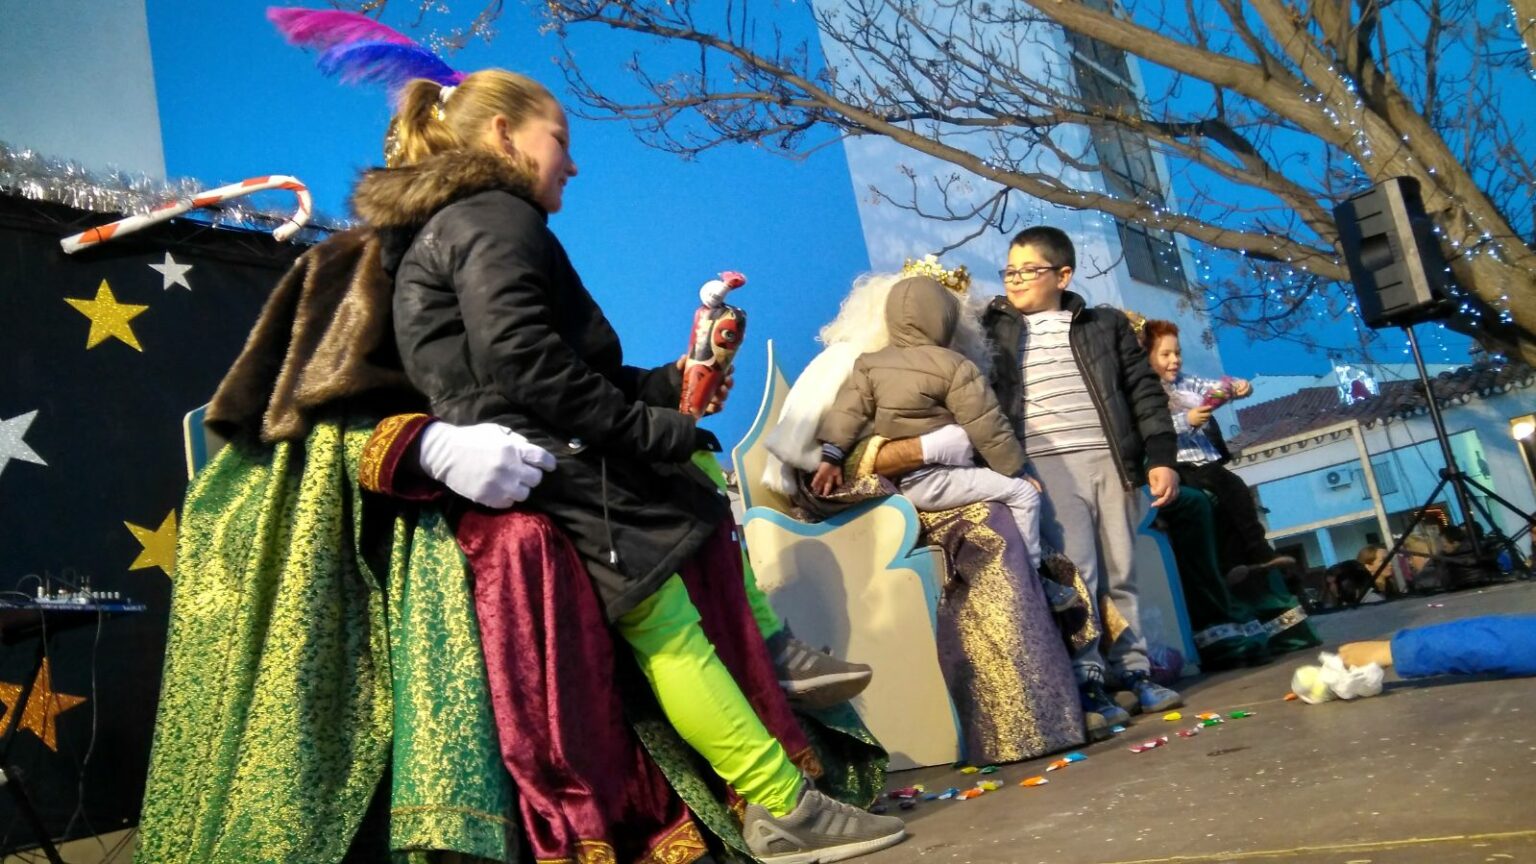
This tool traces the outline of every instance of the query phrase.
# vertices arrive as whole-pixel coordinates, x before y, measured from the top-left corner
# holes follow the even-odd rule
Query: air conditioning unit
[[[1341,488],[1350,486],[1352,483],[1352,477],[1350,472],[1345,470],[1331,470],[1326,473],[1325,478],[1326,485],[1330,488]]]

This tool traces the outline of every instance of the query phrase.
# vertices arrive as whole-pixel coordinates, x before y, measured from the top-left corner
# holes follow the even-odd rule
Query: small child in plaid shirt
[[[1247,397],[1252,391],[1249,381],[1227,377],[1212,379],[1183,374],[1178,325],[1156,319],[1145,321],[1140,334],[1153,371],[1159,375],[1169,396],[1170,411],[1178,439],[1178,471],[1183,483],[1215,495],[1219,506],[1215,508],[1220,535],[1216,542],[1223,555],[1222,567],[1240,571],[1294,565],[1294,558],[1278,554],[1268,542],[1252,496],[1245,481],[1223,466],[1230,458],[1217,423],[1211,422],[1213,410],[1228,400]]]

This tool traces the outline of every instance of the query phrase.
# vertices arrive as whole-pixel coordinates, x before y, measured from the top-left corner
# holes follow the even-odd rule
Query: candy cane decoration
[[[65,253],[70,254],[140,230],[151,225],[166,221],[192,210],[210,206],[257,192],[273,189],[282,189],[294,192],[298,200],[298,210],[273,232],[274,239],[285,242],[310,220],[312,209],[312,200],[307,186],[294,177],[283,175],[271,175],[249,179],[160,205],[146,214],[132,216],[64,238],[60,242]]]

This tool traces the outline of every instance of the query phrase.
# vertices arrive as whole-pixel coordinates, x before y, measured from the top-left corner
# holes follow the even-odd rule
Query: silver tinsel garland
[[[198,193],[223,184],[210,184],[187,178],[165,180],[141,174],[91,172],[76,162],[46,157],[32,150],[15,148],[0,139],[0,193],[15,195],[31,200],[50,202],[104,214],[143,214],[168,201],[193,197]],[[179,217],[220,227],[269,231],[288,220],[292,212],[253,207],[243,197],[212,207],[192,211]],[[331,232],[349,227],[349,222],[328,218],[317,213],[291,242],[303,244],[318,242]]]

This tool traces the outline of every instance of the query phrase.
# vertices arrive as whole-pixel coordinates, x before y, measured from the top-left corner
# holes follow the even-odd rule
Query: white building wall
[[[0,0],[0,138],[14,147],[31,149],[50,157],[74,160],[93,170],[114,169],[163,178],[165,167],[144,0]]]
[[[880,272],[898,269],[906,258],[916,258],[954,245],[976,230],[981,218],[960,223],[928,219],[876,197],[872,187],[901,202],[911,198],[914,174],[930,211],[943,206],[934,184],[954,178],[949,191],[950,205],[961,213],[986,200],[999,186],[942,160],[922,154],[881,135],[846,138],[844,145],[872,269]],[[1182,341],[1186,367],[1195,374],[1218,375],[1222,372],[1218,350],[1202,344],[1201,334],[1210,326],[1203,313],[1181,307],[1181,295],[1173,290],[1132,280],[1123,260],[1118,232],[1113,220],[1097,212],[1072,210],[1015,194],[1009,211],[1023,216],[1019,229],[1040,223],[1063,229],[1075,242],[1078,264],[1071,288],[1093,305],[1106,304],[1175,322],[1185,335]],[[987,233],[944,255],[945,266],[965,265],[973,275],[973,296],[988,297],[1004,293],[997,273],[1005,263],[1011,235]],[[1105,188],[1097,173],[1084,173],[1065,166],[1042,147],[1034,155],[1033,169],[1077,188]],[[995,141],[978,133],[928,128],[919,131],[965,150],[988,158]],[[1086,128],[1063,128],[1056,134],[1067,152],[1091,152]],[[822,35],[822,45],[828,66],[845,65],[846,54],[840,45]],[[1041,74],[1046,74],[1048,60],[1043,51],[1020,52],[1037,63]],[[1236,421],[1226,408],[1217,414],[1225,430]],[[820,9],[842,5],[846,0],[817,0]],[[1186,274],[1193,274],[1192,262],[1181,246]],[[1067,80],[1070,72],[1052,69],[1049,74]],[[1058,30],[1051,31],[1066,56]]]

